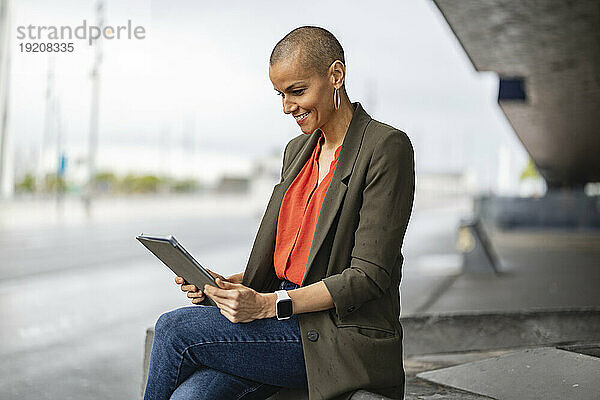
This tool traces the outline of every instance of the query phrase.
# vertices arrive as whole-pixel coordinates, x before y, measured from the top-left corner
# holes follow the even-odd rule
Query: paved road
[[[241,271],[248,257],[261,214],[261,206],[243,199],[170,198],[99,204],[92,220],[86,220],[74,204],[68,203],[63,218],[57,218],[52,204],[12,205],[0,214],[0,322],[0,399],[134,399],[139,393],[145,329],[164,311],[189,304],[172,280],[174,276],[133,238],[140,233],[173,234],[203,263],[226,275]],[[430,294],[450,276],[457,272],[457,259],[454,247],[454,234],[457,221],[469,204],[463,199],[451,199],[433,206],[416,207],[404,247],[406,261],[402,286],[403,312],[422,311]]]

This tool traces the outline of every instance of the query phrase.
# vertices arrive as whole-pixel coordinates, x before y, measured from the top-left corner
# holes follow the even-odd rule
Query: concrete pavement
[[[172,282],[173,275],[133,239],[139,233],[172,233],[204,263],[225,274],[239,272],[246,262],[262,212],[261,201],[249,202],[247,198],[225,196],[218,199],[187,197],[159,198],[100,203],[93,219],[87,221],[76,205],[62,217],[51,216],[54,204],[15,204],[0,209],[0,252],[3,258],[0,274],[0,398],[23,399],[64,399],[133,398],[139,395],[145,329],[164,311],[189,304]],[[446,197],[427,202],[417,199],[403,248],[405,259],[401,289],[403,316],[445,313],[492,313],[600,306],[598,293],[599,235],[595,232],[490,232],[503,268],[499,275],[461,275],[460,256],[456,249],[456,231],[461,217],[470,212],[469,198]],[[489,350],[455,354],[454,358],[442,355],[412,356],[405,359],[407,374],[407,398],[481,398],[417,378],[416,374],[432,368],[462,364],[467,359],[483,359],[515,349]],[[443,362],[431,361],[438,356]],[[92,238],[98,245],[90,246]]]

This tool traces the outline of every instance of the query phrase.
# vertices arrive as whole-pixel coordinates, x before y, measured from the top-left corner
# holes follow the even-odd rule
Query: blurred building
[[[587,182],[600,182],[600,136],[597,131],[600,121],[600,49],[598,29],[600,22],[600,9],[596,0],[585,0],[566,2],[561,0],[527,1],[502,0],[494,2],[437,0],[435,1],[477,71],[496,71],[500,78],[498,101],[499,105],[551,190],[561,188],[582,188]]]
[[[502,0],[487,2],[475,0],[454,1],[450,0],[434,0],[437,6],[448,23],[477,71],[496,71],[500,77],[498,104],[546,183],[548,191],[544,197],[529,201],[517,198],[485,199],[481,204],[483,214],[496,216],[499,221],[520,221],[525,224],[559,227],[600,227],[600,198],[589,196],[585,186],[600,181],[600,136],[597,131],[600,124],[600,47],[598,28],[600,21],[600,8],[597,0],[585,0],[570,2],[559,0],[536,1]]]
[[[250,181],[248,177],[236,176],[223,176],[216,185],[215,190],[220,193],[245,193],[249,190],[250,186]]]

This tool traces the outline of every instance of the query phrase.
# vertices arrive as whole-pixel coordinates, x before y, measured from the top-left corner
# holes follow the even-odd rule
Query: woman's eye
[[[304,93],[305,89],[300,89],[292,91],[293,94],[297,96],[302,95]]]

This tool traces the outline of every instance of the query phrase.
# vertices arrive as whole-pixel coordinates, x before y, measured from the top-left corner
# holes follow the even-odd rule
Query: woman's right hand
[[[187,297],[192,299],[192,304],[199,304],[206,298],[202,290],[200,290],[194,285],[186,283],[183,277],[177,276],[175,278],[175,283],[181,285],[181,290],[187,293]],[[229,281],[228,279],[206,268],[207,271],[215,278],[219,278],[224,281]]]

